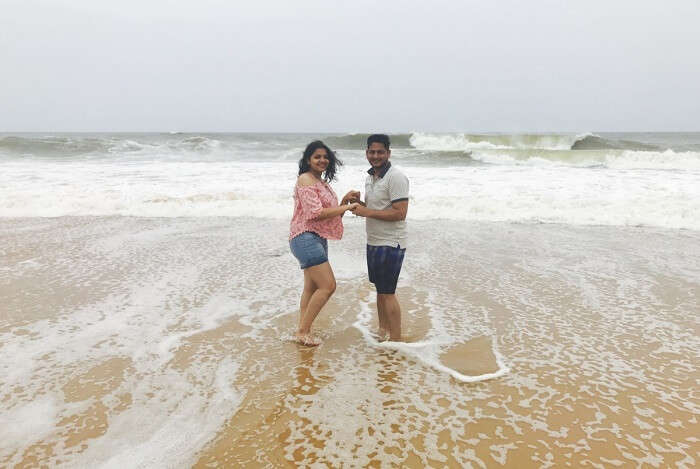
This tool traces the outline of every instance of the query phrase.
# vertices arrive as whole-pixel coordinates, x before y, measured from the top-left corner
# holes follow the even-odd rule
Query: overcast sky
[[[266,131],[307,132],[416,131],[473,132],[675,130],[700,131],[700,0],[691,0],[425,1],[331,1],[199,0],[188,2],[133,0],[0,0],[0,131]]]

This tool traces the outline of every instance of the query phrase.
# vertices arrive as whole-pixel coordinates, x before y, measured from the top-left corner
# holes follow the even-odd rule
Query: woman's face
[[[325,148],[319,148],[312,154],[309,160],[310,169],[319,174],[323,173],[326,169],[330,161],[327,152]]]

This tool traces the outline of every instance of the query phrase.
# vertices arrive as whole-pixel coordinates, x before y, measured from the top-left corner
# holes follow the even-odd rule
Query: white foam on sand
[[[510,371],[492,341],[492,350],[498,365],[498,371],[477,375],[465,375],[443,364],[440,359],[440,355],[451,346],[457,345],[460,339],[468,341],[466,337],[456,338],[448,334],[446,330],[439,327],[442,322],[436,317],[431,321],[433,326],[425,339],[417,342],[405,342],[387,341],[379,342],[370,330],[370,324],[376,312],[373,312],[368,299],[361,302],[357,320],[352,325],[361,332],[366,342],[372,346],[397,351],[441,372],[445,373],[462,382],[472,383],[500,377]],[[428,306],[429,314],[437,316],[436,311]]]
[[[12,465],[20,462],[26,449],[39,442],[52,446],[51,462],[61,461],[84,467],[103,465],[110,467],[172,467],[189,465],[199,449],[213,438],[225,420],[234,414],[245,393],[234,386],[239,367],[235,346],[230,353],[210,353],[206,343],[200,346],[194,337],[241,317],[255,317],[247,301],[231,297],[226,288],[216,289],[207,277],[216,278],[217,257],[199,257],[196,263],[187,261],[187,250],[176,256],[162,249],[169,247],[179,252],[173,240],[176,229],[161,227],[157,229],[114,234],[91,245],[100,269],[115,269],[124,272],[120,282],[110,287],[107,295],[69,310],[55,312],[52,317],[7,329],[0,333],[0,365],[2,405],[0,409],[0,460]],[[92,260],[84,256],[72,271],[74,288],[80,285],[100,287]],[[74,431],[80,434],[82,425],[98,424],[100,418],[106,418],[104,433],[87,436],[85,447],[69,445],[64,433]],[[72,247],[51,260],[52,268],[70,261]],[[66,294],[76,294],[56,281],[45,287],[49,293],[55,289]],[[91,376],[91,371],[116,360],[121,366]],[[104,417],[89,417],[97,409],[104,409]],[[192,356],[178,363],[178,353]],[[66,386],[75,381],[75,390]]]
[[[24,446],[28,439],[41,440],[51,434],[57,422],[56,418],[59,412],[58,404],[52,396],[43,396],[32,401],[19,404],[0,414],[2,422],[0,426],[0,448],[16,448]],[[1,457],[4,452],[0,452]]]
[[[346,250],[338,249],[342,246],[333,241],[329,242],[329,262],[331,265],[336,279],[341,280],[347,280],[363,278],[366,276],[366,262],[364,258],[359,258]],[[355,223],[357,220],[353,220]]]
[[[132,292],[127,298],[111,298],[56,320],[41,321],[24,327],[31,334],[18,336],[8,332],[0,337],[4,345],[0,368],[4,374],[3,394],[9,396],[0,412],[0,420],[13,423],[0,429],[0,436],[7,444],[1,446],[9,451],[27,447],[34,443],[54,441],[60,421],[85,411],[96,400],[92,397],[77,405],[65,402],[60,383],[69,375],[83,371],[114,357],[126,359],[130,365],[122,376],[123,382],[97,400],[110,408],[107,433],[91,440],[87,450],[77,456],[58,438],[54,451],[58,459],[66,458],[79,466],[101,464],[111,467],[151,467],[155,465],[176,466],[191,463],[192,454],[214,436],[219,427],[235,410],[243,397],[233,386],[238,364],[230,357],[222,356],[217,360],[202,362],[195,359],[193,366],[178,371],[169,363],[175,351],[188,337],[216,327],[219,322],[229,316],[230,308],[220,308],[218,302],[198,308],[195,321],[205,318],[200,325],[194,324],[184,332],[173,332],[170,328],[178,322],[177,315],[162,308],[157,285]],[[131,405],[125,410],[118,410],[120,399],[129,394]],[[10,393],[16,387],[24,388],[21,394]],[[176,277],[169,277],[164,282],[177,282]],[[4,449],[0,458],[9,457]]]
[[[617,423],[621,414],[633,413],[629,456],[616,457],[626,463],[656,462],[663,450],[690,468],[688,441],[648,441],[643,435],[682,427],[692,430],[699,407],[687,396],[699,339],[691,328],[699,278],[696,232],[492,224],[412,222],[408,249],[399,283],[399,296],[404,301],[409,334],[416,314],[427,314],[431,329],[417,343],[379,343],[368,333],[376,318],[372,292],[357,298],[355,291],[367,291],[364,268],[364,233],[360,221],[348,221],[345,240],[331,244],[331,262],[340,280],[358,286],[342,301],[349,306],[330,322],[331,337],[351,339],[343,353],[334,355],[332,339],[308,355],[289,362],[311,372],[298,374],[308,393],[281,393],[285,408],[309,420],[290,419],[284,451],[319,451],[307,436],[324,435],[324,458],[334,464],[368,465],[377,449],[382,463],[399,465],[413,451],[425,466],[446,461],[437,440],[444,430],[452,440],[492,446],[496,460],[508,461],[509,445],[498,444],[494,436],[518,441],[528,431],[542,432],[544,439],[575,451],[600,448],[601,431],[626,437]],[[196,455],[237,410],[248,388],[281,371],[265,362],[269,350],[280,352],[279,331],[291,323],[275,319],[297,311],[302,276],[286,245],[286,223],[278,220],[237,219],[118,219],[36,220],[36,231],[25,228],[33,222],[16,221],[22,237],[49,247],[34,261],[54,277],[42,287],[42,300],[77,305],[0,333],[0,422],[14,422],[13,428],[0,427],[0,462],[16,466],[32,444],[48,445],[53,452],[45,463],[78,466],[178,467],[193,465]],[[441,352],[482,335],[492,338],[492,352],[498,363],[498,379],[471,385],[440,363]],[[98,407],[106,412],[107,426],[75,446],[67,447],[66,432],[83,430],[70,420],[80,415],[87,426]],[[123,370],[106,373],[112,378],[91,383],[88,371],[110,360],[121,362]],[[459,466],[488,464],[466,450],[452,455]],[[491,419],[504,429],[475,435],[471,423]],[[32,278],[36,267],[26,262],[21,269],[8,271],[11,281]],[[216,330],[219,325],[236,325],[210,343],[202,332]],[[564,424],[560,416],[582,411],[586,420]],[[23,299],[29,321],[36,303],[29,292]],[[77,299],[76,286],[89,286],[84,299]],[[538,465],[548,462],[546,453],[535,449]],[[488,380],[493,375],[466,376],[468,382]],[[578,442],[568,438],[577,427],[584,432]],[[98,392],[77,385],[97,384]],[[352,334],[343,334],[352,323]]]
[[[156,404],[150,399],[147,406],[135,406],[111,419],[107,433],[92,442],[87,450],[71,462],[78,466],[90,466],[96,464],[106,468],[119,468],[182,467],[194,464],[197,452],[209,442],[242,401],[244,394],[236,390],[234,383],[238,369],[237,363],[226,357],[212,368],[196,377],[208,381],[214,390],[186,391],[191,384],[181,382],[170,392],[163,393]],[[174,375],[172,379],[173,384],[180,382],[180,376]],[[142,391],[149,391],[146,385]]]

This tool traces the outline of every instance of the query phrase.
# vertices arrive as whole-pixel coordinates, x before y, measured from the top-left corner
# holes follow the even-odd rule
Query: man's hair
[[[383,144],[386,150],[390,150],[390,139],[388,135],[384,134],[371,134],[367,139],[367,149],[374,143],[379,143]]]

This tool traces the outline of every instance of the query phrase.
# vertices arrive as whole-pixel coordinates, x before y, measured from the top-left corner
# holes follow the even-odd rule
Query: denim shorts
[[[313,232],[304,232],[292,238],[289,242],[292,253],[300,263],[300,268],[305,269],[328,261],[328,247],[326,239]]]
[[[367,245],[367,261],[369,281],[375,285],[377,293],[382,294],[394,294],[395,292],[405,253],[406,248],[387,246],[375,246]]]

